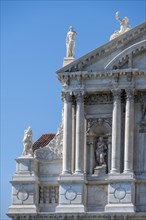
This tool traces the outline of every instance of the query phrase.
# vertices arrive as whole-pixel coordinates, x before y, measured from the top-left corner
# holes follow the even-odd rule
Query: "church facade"
[[[136,27],[128,30],[120,34],[116,33],[109,42],[91,52],[76,60],[74,59],[73,55],[69,56],[64,59],[64,66],[57,73],[58,78],[62,85],[62,95],[63,105],[62,122],[56,134],[47,134],[43,135],[31,146],[31,150],[27,151],[28,143],[24,137],[24,154],[16,159],[16,171],[11,180],[12,188],[12,204],[9,208],[7,215],[12,219],[19,220],[50,220],[98,220],[146,220],[146,21]],[[71,26],[68,37],[75,38],[76,33]],[[74,47],[73,41],[69,46],[68,53],[72,54]],[[26,137],[32,136],[30,128],[26,132]]]

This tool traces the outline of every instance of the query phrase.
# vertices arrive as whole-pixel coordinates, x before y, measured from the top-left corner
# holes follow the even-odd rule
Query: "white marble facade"
[[[20,220],[33,220],[31,219],[46,220],[50,219],[55,220],[61,219],[64,220],[91,220],[95,219],[114,220],[146,220],[146,24],[145,22],[128,31],[86,55],[64,66],[57,71],[58,77],[62,85],[62,98],[64,105],[62,123],[55,137],[45,146],[35,149],[32,155],[23,155],[16,159],[16,172],[12,178],[11,182],[12,186],[12,203],[7,213],[10,218]]]

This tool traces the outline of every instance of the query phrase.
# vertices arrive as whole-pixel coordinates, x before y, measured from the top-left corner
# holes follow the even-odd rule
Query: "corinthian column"
[[[72,96],[68,93],[63,93],[64,108],[63,125],[63,166],[62,173],[71,173],[71,159],[72,141]]]
[[[125,120],[125,142],[124,159],[124,171],[125,173],[129,172],[133,172],[133,154],[134,136],[134,90],[132,89],[127,89],[126,92],[127,97],[126,98],[126,103]]]
[[[115,89],[111,92],[113,92],[113,108],[112,125],[112,156],[111,169],[111,173],[119,173],[120,171],[120,165],[121,143],[121,95],[121,91],[119,89]]]
[[[84,96],[81,92],[76,94],[76,150],[75,155],[76,153],[75,164],[75,173],[81,173],[83,172],[84,158]]]

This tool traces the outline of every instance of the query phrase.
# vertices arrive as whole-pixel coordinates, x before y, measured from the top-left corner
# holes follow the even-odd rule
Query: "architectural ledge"
[[[136,76],[146,75],[146,69],[129,68],[128,69],[124,69],[108,70],[103,70],[95,72],[87,71],[68,72],[59,73],[58,75],[58,79],[63,83],[67,82],[66,81],[67,76],[69,81],[69,79],[74,79],[78,80],[78,77],[81,76],[83,80],[84,79],[94,79],[98,78],[99,79],[103,78],[107,78],[115,76],[129,76],[129,74],[133,74],[131,75]]]

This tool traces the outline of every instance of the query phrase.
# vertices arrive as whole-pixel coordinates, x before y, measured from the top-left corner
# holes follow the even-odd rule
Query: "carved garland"
[[[97,94],[87,95],[85,98],[85,104],[88,105],[103,104],[112,104],[113,98],[112,99],[112,94],[110,93],[106,93],[102,94]]]

